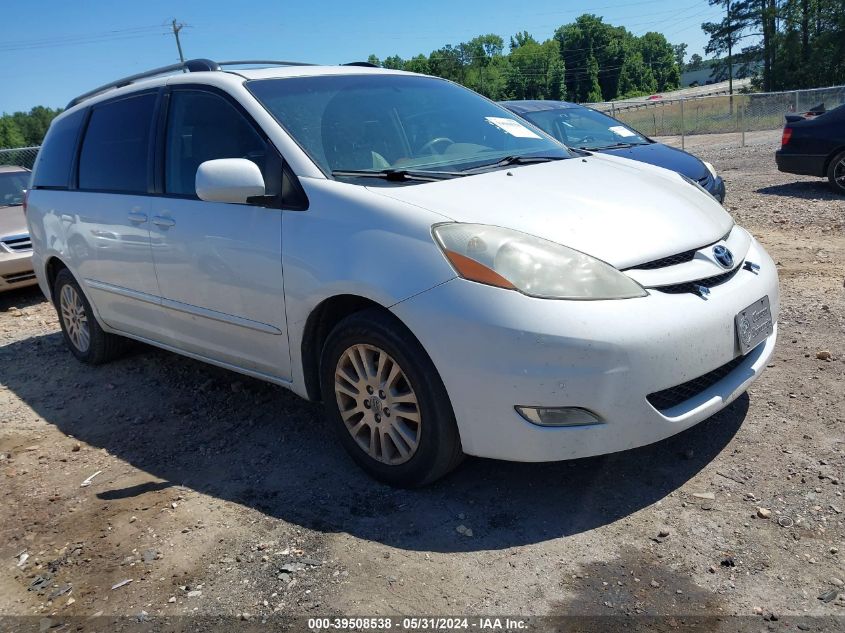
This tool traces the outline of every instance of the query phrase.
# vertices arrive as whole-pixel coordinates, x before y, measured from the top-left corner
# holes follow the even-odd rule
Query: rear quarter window
[[[150,133],[157,95],[153,93],[146,93],[94,106],[85,134],[79,160],[79,189],[131,193],[146,193],[148,180],[148,157]]]
[[[80,110],[53,122],[40,149],[34,170],[33,187],[38,188],[67,188],[69,184],[72,160],[75,152],[79,130],[85,114],[85,110]]]

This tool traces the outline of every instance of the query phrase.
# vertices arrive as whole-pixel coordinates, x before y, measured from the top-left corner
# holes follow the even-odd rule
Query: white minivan
[[[570,149],[481,95],[445,80],[362,65],[316,66],[289,63],[192,61],[119,80],[79,97],[53,123],[38,157],[26,203],[38,282],[56,306],[67,345],[79,360],[97,365],[116,356],[126,339],[135,339],[287,387],[307,399],[321,401],[349,454],[372,476],[396,486],[417,486],[433,481],[456,466],[464,454],[519,461],[562,460],[619,451],[664,439],[709,417],[743,393],[761,373],[774,349],[779,298],[776,266],[760,245],[700,186],[673,172],[620,158]]]

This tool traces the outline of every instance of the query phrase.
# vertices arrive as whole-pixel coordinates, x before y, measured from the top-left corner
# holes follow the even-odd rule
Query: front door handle
[[[175,226],[175,222],[172,218],[160,216],[154,216],[152,219],[153,224],[159,227],[164,228],[169,228]]]
[[[137,212],[129,212],[128,217],[129,221],[135,223],[143,223],[147,221],[148,217],[146,214]]]

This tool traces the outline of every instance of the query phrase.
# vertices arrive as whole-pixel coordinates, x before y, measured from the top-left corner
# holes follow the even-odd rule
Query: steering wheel
[[[437,137],[425,143],[419,150],[422,154],[423,152],[431,154],[442,154],[448,146],[456,143],[448,137]],[[442,144],[447,143],[448,145],[444,146],[442,151],[435,148],[435,145]]]

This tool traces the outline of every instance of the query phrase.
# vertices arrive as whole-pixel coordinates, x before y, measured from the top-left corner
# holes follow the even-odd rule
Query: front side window
[[[94,106],[82,146],[79,164],[79,189],[96,190],[126,193],[147,193],[149,137],[155,108],[156,94],[148,93]]]
[[[509,157],[539,155],[562,159],[571,156],[566,149],[508,111],[467,89],[443,80],[421,76],[385,74],[362,74],[255,80],[247,82],[247,87],[325,173],[359,170],[385,170],[450,171],[474,169]]]
[[[571,107],[538,111],[526,112],[523,116],[530,121],[566,145],[584,149],[598,149],[632,145],[649,144],[648,139],[622,123],[600,112],[584,107]]]
[[[267,149],[267,144],[245,117],[222,97],[208,92],[176,90],[171,94],[167,130],[165,165],[165,190],[168,194],[196,195],[195,182],[197,168],[205,161],[226,158],[244,158],[254,162],[263,170]]]

